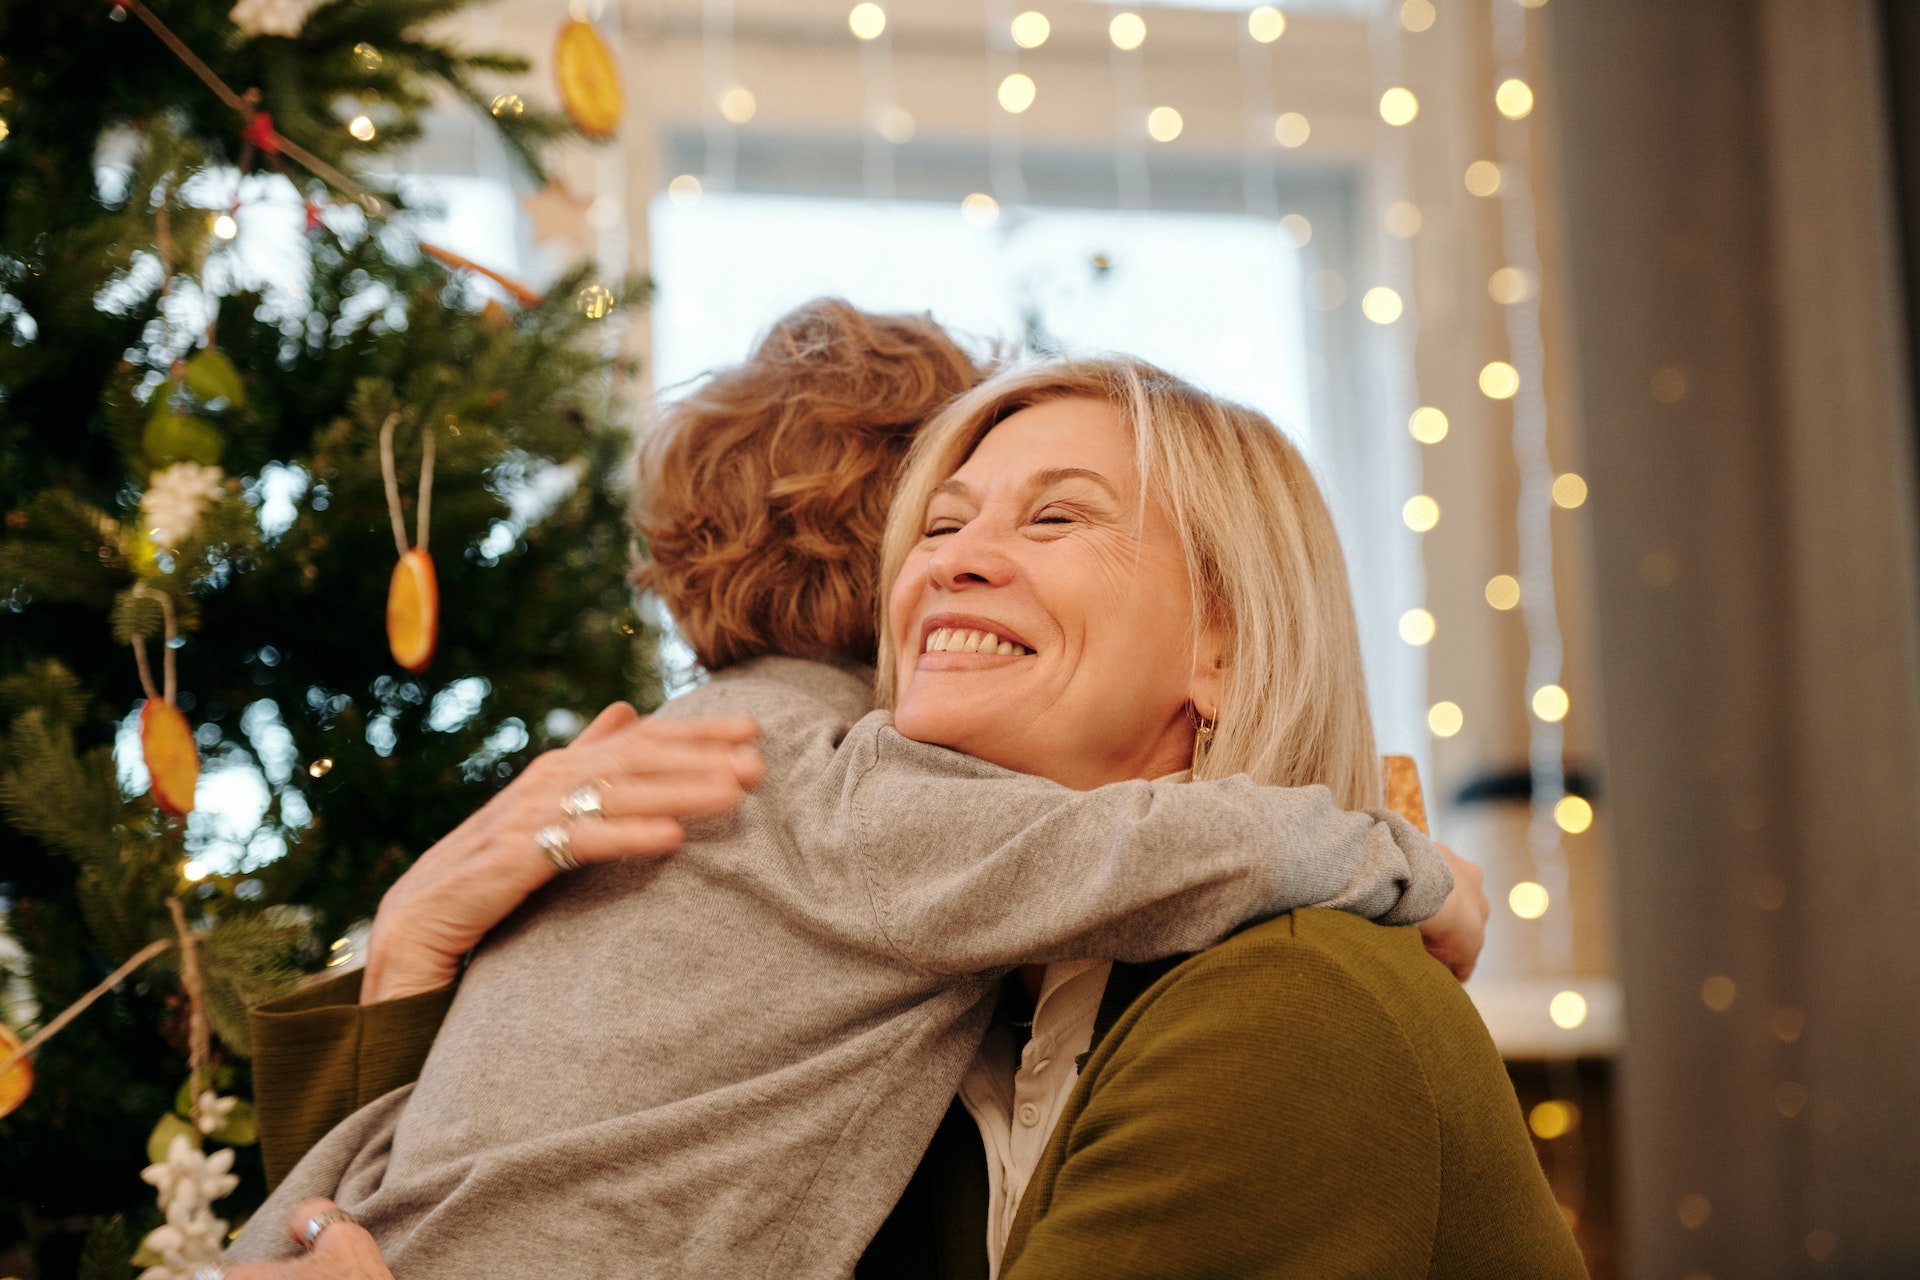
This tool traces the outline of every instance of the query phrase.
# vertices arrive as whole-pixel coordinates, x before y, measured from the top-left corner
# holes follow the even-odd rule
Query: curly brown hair
[[[722,371],[667,409],[639,452],[632,522],[644,548],[632,575],[635,585],[664,601],[702,666],[714,670],[767,654],[874,661],[879,546],[900,466],[922,421],[980,380],[985,371],[928,315],[875,315],[836,299],[818,299],[782,316],[746,362]]]

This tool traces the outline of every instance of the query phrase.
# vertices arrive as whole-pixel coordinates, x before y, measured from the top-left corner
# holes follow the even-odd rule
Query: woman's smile
[[[923,638],[919,670],[976,669],[984,665],[976,660],[991,657],[1032,657],[1036,651],[1009,624],[970,615],[943,613],[930,616],[922,622]],[[963,656],[977,659],[969,663],[956,661]]]

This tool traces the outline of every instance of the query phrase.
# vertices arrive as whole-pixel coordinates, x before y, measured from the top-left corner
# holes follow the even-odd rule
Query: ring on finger
[[[190,1280],[224,1280],[226,1273],[225,1267],[217,1264],[194,1268],[190,1273]]]
[[[315,1248],[321,1235],[327,1228],[336,1223],[355,1221],[345,1210],[336,1207],[310,1217],[303,1226],[300,1235],[300,1242],[303,1249],[311,1251]]]
[[[558,871],[566,872],[578,869],[581,865],[573,853],[571,847],[571,831],[567,825],[555,824],[540,829],[535,836],[536,842],[546,860]]]
[[[585,818],[604,819],[606,815],[604,808],[604,783],[596,782],[578,788],[563,798],[560,805],[562,812],[570,822]]]

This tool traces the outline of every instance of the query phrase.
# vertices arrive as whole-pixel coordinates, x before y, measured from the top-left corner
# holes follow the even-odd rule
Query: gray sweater
[[[1002,976],[1019,963],[1095,957],[1139,961],[1206,948],[1248,921],[1313,903],[1402,924],[1437,911],[1452,881],[1426,839],[1394,814],[1342,812],[1324,788],[1258,788],[1243,777],[1210,783],[1128,782],[1082,792],[902,738],[872,705],[865,673],[774,657],[726,671],[661,712],[673,716],[748,712],[760,720],[769,775],[734,818],[694,824],[676,856],[590,867],[560,878],[499,927],[475,955],[418,1081],[370,1104],[337,1127],[298,1164],[233,1245],[236,1261],[287,1255],[284,1224],[301,1198],[330,1195],[373,1231],[399,1280],[493,1276],[845,1278],[910,1178],[987,1026]]]

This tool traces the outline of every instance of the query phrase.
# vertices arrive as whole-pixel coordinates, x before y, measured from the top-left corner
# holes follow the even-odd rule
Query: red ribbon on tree
[[[266,155],[278,155],[281,150],[281,142],[274,130],[272,118],[266,111],[256,111],[243,127],[242,140],[258,148]]]

